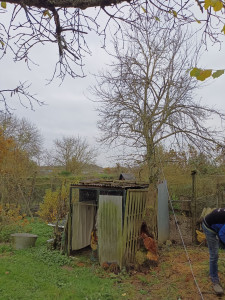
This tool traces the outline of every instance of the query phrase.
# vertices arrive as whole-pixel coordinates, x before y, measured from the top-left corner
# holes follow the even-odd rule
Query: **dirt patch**
[[[177,223],[175,221],[175,219],[173,215],[170,215],[170,224],[169,222],[170,228],[170,240],[177,244],[182,244],[182,238],[186,246],[187,245],[191,245],[192,243],[192,231],[191,218],[181,214],[177,214],[176,217]],[[178,227],[179,225],[179,227],[179,231],[178,228]]]
[[[70,266],[65,265],[61,267],[63,269],[69,271],[73,271],[74,269],[74,268]]]
[[[182,246],[173,246],[169,247],[165,246],[160,251],[160,257],[159,264],[156,268],[151,268],[147,274],[139,273],[133,273],[130,280],[134,292],[137,298],[133,296],[128,299],[136,299],[147,300],[154,299],[158,300],[165,299],[200,300],[215,300],[217,298],[212,289],[211,283],[208,274],[208,262],[209,256],[207,247],[189,246],[187,250],[189,257],[187,259],[187,255]],[[222,285],[225,289],[225,279],[223,275],[225,268],[225,254],[224,252],[220,254],[219,266],[221,282]],[[225,296],[218,298],[225,300]]]

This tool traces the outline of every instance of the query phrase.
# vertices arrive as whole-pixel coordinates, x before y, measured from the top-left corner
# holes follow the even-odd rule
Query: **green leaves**
[[[219,77],[224,74],[224,70],[218,70],[212,74],[212,76],[214,79]]]
[[[211,69],[201,69],[194,67],[196,68],[193,68],[190,72],[190,76],[192,77],[196,77],[197,80],[203,81],[208,78],[212,76],[214,79],[219,77],[224,74],[224,70],[216,70],[213,74]]]

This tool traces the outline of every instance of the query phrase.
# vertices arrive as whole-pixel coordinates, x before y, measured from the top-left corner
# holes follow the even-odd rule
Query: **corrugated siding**
[[[129,190],[127,193],[125,212],[124,218],[123,241],[123,265],[126,265],[128,263],[134,262],[135,254],[138,249],[139,245],[139,240],[141,225],[142,224],[146,206],[146,202],[148,194],[148,190]]]
[[[122,259],[122,196],[101,195],[99,198],[99,204],[97,221],[98,237],[98,248],[99,260],[100,264],[107,262],[112,263],[116,263],[121,267]]]

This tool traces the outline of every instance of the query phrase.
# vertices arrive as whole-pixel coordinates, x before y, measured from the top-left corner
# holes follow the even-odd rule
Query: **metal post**
[[[69,256],[71,252],[72,236],[72,204],[73,206],[72,201],[72,188],[73,190],[72,186],[70,186],[70,190],[69,203],[69,208],[68,221],[67,219],[68,225],[68,238],[67,236],[68,241],[66,242],[68,242],[67,247],[67,255]]]
[[[195,244],[197,240],[196,237],[196,219],[197,221],[196,212],[196,174],[197,174],[196,170],[194,170],[191,172],[192,180],[192,201],[191,205],[192,217],[192,240]]]

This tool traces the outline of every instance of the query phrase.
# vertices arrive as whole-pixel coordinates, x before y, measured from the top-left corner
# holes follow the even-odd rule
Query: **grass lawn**
[[[46,241],[52,235],[52,228],[37,220],[29,224],[29,231],[39,236],[36,243],[36,247],[24,250],[13,250],[9,244],[5,243],[0,244],[0,300],[35,299],[54,299],[95,300],[119,299],[130,300],[151,300],[201,299],[195,283],[184,251],[181,246],[177,246],[163,247],[160,251],[160,257],[158,266],[141,272],[132,270],[129,274],[124,271],[117,275],[105,271],[99,266],[97,262],[93,262],[89,252],[79,254],[71,258],[62,255],[57,251],[53,251],[47,250]],[[213,300],[217,298],[213,293],[208,276],[208,251],[206,247],[195,246],[187,248],[189,253],[194,273],[204,299]],[[220,261],[219,265],[221,281],[225,288],[225,252],[220,252]]]
[[[0,248],[0,299],[14,299],[72,299],[76,300],[83,299],[91,300],[98,299],[119,299],[124,292],[122,286],[117,286],[117,276],[104,276],[104,272],[97,263],[92,263],[89,257],[82,256],[70,258],[61,254],[57,251],[51,251],[46,248],[46,241],[52,236],[52,228],[38,221],[33,221],[29,226],[30,232],[39,236],[36,243],[36,247],[22,250],[13,250],[10,245],[1,243]]]

